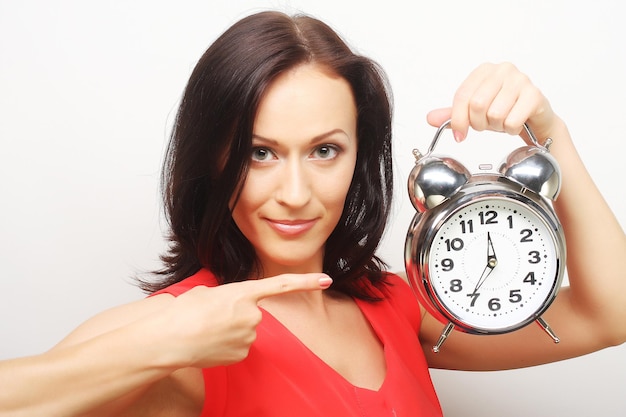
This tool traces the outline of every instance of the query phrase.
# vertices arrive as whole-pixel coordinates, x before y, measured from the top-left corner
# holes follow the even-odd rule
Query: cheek
[[[324,202],[327,207],[336,207],[342,210],[345,203],[352,180],[354,172],[354,166],[348,166],[341,172],[337,172],[332,178],[322,182],[318,187],[317,196]]]
[[[237,200],[233,197],[230,202],[231,215],[235,223],[245,235],[245,230],[249,228],[250,221],[253,211],[261,204],[262,198],[261,199],[262,189],[254,186],[250,181],[246,181],[241,191]]]

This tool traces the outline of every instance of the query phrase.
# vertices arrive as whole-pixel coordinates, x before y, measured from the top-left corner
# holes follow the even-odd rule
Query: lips
[[[303,220],[287,220],[265,219],[269,226],[274,230],[280,234],[288,236],[296,236],[300,234],[304,233],[313,228],[317,221],[317,219]]]

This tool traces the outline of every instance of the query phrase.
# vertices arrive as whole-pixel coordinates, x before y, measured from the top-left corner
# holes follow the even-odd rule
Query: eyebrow
[[[349,135],[342,129],[337,128],[327,132],[315,136],[311,139],[310,144],[318,143],[335,134],[340,133],[347,137]],[[276,145],[280,142],[274,139],[268,138],[255,134],[253,134],[251,138],[256,139]]]

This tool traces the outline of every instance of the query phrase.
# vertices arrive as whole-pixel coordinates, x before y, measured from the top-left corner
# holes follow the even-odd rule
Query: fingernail
[[[453,131],[453,135],[456,142],[460,142],[463,141],[464,137],[462,133],[458,131]]]
[[[319,284],[322,289],[325,289],[330,287],[333,281],[330,277],[326,276],[319,278]]]

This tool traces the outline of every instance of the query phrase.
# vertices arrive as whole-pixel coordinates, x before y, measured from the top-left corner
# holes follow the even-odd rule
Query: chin
[[[301,254],[299,257],[297,253],[292,252],[289,257],[279,256],[281,257],[264,257],[261,259],[261,263],[265,272],[264,275],[273,271],[278,271],[275,273],[270,274],[275,275],[289,273],[317,273],[322,271],[323,267],[323,257],[318,255],[314,256],[310,254]]]

